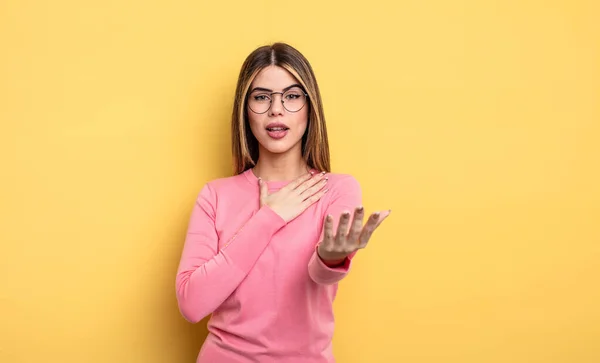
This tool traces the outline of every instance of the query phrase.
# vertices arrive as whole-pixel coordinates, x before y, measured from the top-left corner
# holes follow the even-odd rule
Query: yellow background
[[[334,343],[338,362],[478,363],[483,362],[600,363],[600,5],[594,1],[484,1],[472,0],[332,2],[310,1],[68,1],[8,1],[0,2],[1,239],[0,268],[0,362],[193,362],[205,335],[204,323],[191,326],[179,316],[174,295],[174,278],[192,204],[204,182],[230,173],[229,118],[237,74],[244,57],[258,45],[280,40],[293,44],[311,60],[321,86],[330,133],[334,171],[354,174],[363,184],[366,210],[392,208],[392,215],[374,236],[371,245],[357,256],[352,274],[342,282],[336,303],[337,327]]]

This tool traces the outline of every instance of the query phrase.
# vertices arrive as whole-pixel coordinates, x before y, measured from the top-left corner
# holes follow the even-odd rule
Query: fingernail
[[[364,208],[362,207],[364,206],[360,206],[356,209],[360,212],[362,212]]]
[[[350,212],[346,211],[344,212],[343,213],[344,218],[345,217],[349,217],[350,216]]]

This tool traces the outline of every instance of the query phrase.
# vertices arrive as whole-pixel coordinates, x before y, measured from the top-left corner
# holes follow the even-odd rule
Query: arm
[[[333,231],[337,230],[338,225],[341,214],[345,211],[351,212],[358,206],[362,204],[362,194],[360,186],[358,182],[354,177],[347,175],[341,180],[337,186],[330,191],[332,194],[332,199],[326,211],[325,215],[333,215]],[[309,275],[316,283],[323,284],[333,284],[338,282],[344,278],[349,272],[351,265],[351,261],[356,253],[355,251],[342,261],[336,261],[336,267],[328,266],[319,256],[317,250],[317,245],[309,262],[308,267]],[[323,242],[324,232],[323,230],[320,236],[319,243]]]
[[[215,194],[207,183],[200,193],[192,211],[182,254],[176,277],[176,294],[180,311],[186,320],[196,323],[214,311],[238,286],[252,268],[269,243],[273,235],[287,223],[268,206],[261,207],[243,226],[221,250],[218,249],[218,236],[215,229]]]

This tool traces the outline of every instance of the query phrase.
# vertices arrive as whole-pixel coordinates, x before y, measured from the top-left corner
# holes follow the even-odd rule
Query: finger
[[[328,179],[329,178],[325,176],[325,172],[321,173],[315,174],[313,177],[307,180],[302,183],[296,188],[294,190],[300,195],[306,196],[307,193],[309,197],[310,195],[314,194],[315,190],[309,191],[309,189],[317,185],[324,180]]]
[[[306,181],[311,179],[313,177],[313,173],[309,172],[297,178],[282,188],[280,189],[283,190],[293,190]]]
[[[380,212],[379,216],[376,223],[375,228],[376,228],[390,215],[391,211],[392,210],[387,210],[383,212]]]
[[[304,199],[305,199],[313,195],[322,189],[326,186],[328,181],[328,177],[322,177],[321,179],[317,181],[310,187],[306,189],[302,192],[301,191],[299,195]],[[300,187],[295,190],[301,190],[304,186],[300,186]],[[317,178],[318,177],[314,177],[313,179]]]
[[[372,222],[372,220],[375,220],[379,217],[374,215],[371,216],[371,217],[367,223],[363,228],[360,234],[359,239],[359,244],[358,248],[364,248],[366,247],[371,236],[375,228],[375,226],[376,222]]]
[[[260,179],[259,177],[259,191],[261,208],[265,203],[266,198],[268,195],[268,186],[266,182],[262,181],[261,177]]]
[[[358,244],[358,240],[363,226],[364,213],[364,209],[361,205],[355,209],[354,215],[348,236],[347,241],[349,244],[354,245]]]
[[[333,224],[333,218],[331,215],[327,215],[325,219],[324,226],[324,233],[323,242],[322,242],[324,246],[330,246],[332,245],[334,241]]]
[[[386,211],[384,212],[376,212],[372,214],[367,223],[364,227],[359,237],[359,248],[364,248],[367,244],[372,235],[375,230],[392,211]]]
[[[335,241],[336,245],[340,246],[343,245],[347,237],[348,228],[350,219],[350,212],[346,211],[345,211],[341,214],[336,235]]]
[[[309,207],[320,199],[328,190],[329,189],[325,188],[319,191],[303,201],[300,205],[300,208],[302,212],[306,210]]]

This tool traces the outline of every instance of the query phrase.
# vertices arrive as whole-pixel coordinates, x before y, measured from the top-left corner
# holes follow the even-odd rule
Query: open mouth
[[[286,127],[274,127],[272,128],[267,128],[268,131],[285,131],[290,129]]]

